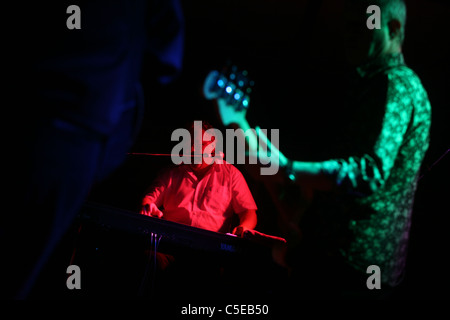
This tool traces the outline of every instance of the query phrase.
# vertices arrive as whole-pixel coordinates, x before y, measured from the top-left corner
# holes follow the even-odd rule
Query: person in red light
[[[230,232],[237,235],[242,236],[245,231],[254,229],[257,223],[256,204],[242,173],[233,165],[223,160],[208,161],[206,157],[202,157],[202,161],[193,161],[189,164],[185,163],[171,168],[159,175],[143,198],[141,214],[160,218],[212,231],[224,233]],[[201,127],[196,128],[194,122],[190,127],[190,133],[192,138],[191,154],[203,154],[207,147],[214,153],[215,147],[215,141],[207,130],[213,128],[210,124],[203,122]],[[239,217],[239,224],[231,230],[234,213]],[[202,147],[202,152],[195,152],[196,139],[202,139],[196,143]],[[201,134],[194,135],[194,130],[201,130]]]
[[[155,179],[143,198],[141,214],[164,219],[186,225],[221,233],[231,233],[238,236],[244,236],[244,232],[248,230],[254,230],[257,224],[257,206],[245,179],[241,172],[233,165],[215,156],[216,141],[207,131],[213,127],[208,123],[195,121],[188,127],[191,139],[191,154],[195,156],[201,154],[201,161],[186,161],[165,170]],[[150,293],[143,293],[160,298],[169,298],[191,296],[206,296],[222,294],[220,282],[223,276],[223,269],[222,264],[218,264],[211,256],[193,251],[182,251],[171,252],[160,251],[148,253],[154,255],[157,267],[155,271],[157,276]],[[202,153],[196,151],[201,147]]]

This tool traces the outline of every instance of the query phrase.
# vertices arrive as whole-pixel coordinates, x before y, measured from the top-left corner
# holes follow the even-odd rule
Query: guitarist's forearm
[[[323,174],[323,166],[321,162],[311,162],[293,161],[292,166],[293,172],[297,175],[302,175],[306,176],[311,175],[317,176],[315,175]]]

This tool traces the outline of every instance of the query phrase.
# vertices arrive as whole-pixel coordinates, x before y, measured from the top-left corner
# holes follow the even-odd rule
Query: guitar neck
[[[242,129],[244,133],[244,138],[246,142],[249,154],[257,154],[259,150],[263,147],[259,144],[262,142],[258,143],[258,136],[256,130],[251,128],[250,124],[248,122],[245,118],[243,118],[238,121],[233,123],[234,127],[237,127],[238,129]]]
[[[280,151],[277,146],[273,145],[264,132],[256,125],[256,129],[252,129],[250,125],[246,119],[243,118],[233,124],[237,127],[241,129],[246,132],[245,136],[247,144],[249,154],[257,155],[262,153],[266,154],[267,150],[270,150],[270,152],[274,158],[274,159],[278,159],[279,163],[283,166],[287,164],[288,160]]]
[[[249,92],[243,89],[244,79],[234,73],[232,78],[230,79],[216,71],[212,71],[205,80],[204,89],[204,94],[207,99],[215,99],[217,106],[217,111],[224,126],[232,126],[236,129],[241,129],[237,133],[246,143],[246,148],[249,156],[261,159],[264,158],[264,162],[269,163],[276,161],[283,166],[287,164],[287,158],[278,150],[279,137],[277,136],[274,144],[269,140],[265,132],[258,127],[252,129],[246,118],[246,113],[248,108],[249,100],[248,94],[243,94],[244,91]],[[233,80],[238,80],[236,85]],[[270,156],[267,155],[270,149]]]

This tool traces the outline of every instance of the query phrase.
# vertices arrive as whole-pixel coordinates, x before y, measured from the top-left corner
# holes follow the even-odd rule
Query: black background
[[[343,53],[340,29],[341,1],[280,1],[235,0],[231,1],[183,1],[186,33],[184,68],[181,77],[173,84],[160,90],[148,89],[148,108],[141,133],[133,150],[137,152],[171,152],[170,133],[190,119],[208,120],[218,128],[223,129],[215,116],[213,102],[204,99],[202,92],[203,81],[210,70],[219,70],[229,61],[248,71],[255,84],[247,117],[251,125],[280,129],[280,148],[289,157],[307,160],[324,158],[333,141],[333,131],[340,125],[345,125],[345,119],[340,118],[339,109],[345,90],[345,75],[348,70]],[[406,62],[420,77],[428,93],[432,108],[431,144],[423,165],[423,177],[419,184],[413,217],[407,278],[403,288],[405,297],[422,298],[443,298],[448,286],[446,263],[448,252],[448,230],[450,209],[446,200],[449,194],[449,156],[434,164],[449,149],[448,75],[450,71],[448,59],[450,52],[448,43],[450,6],[446,1],[407,1],[408,9],[404,54]],[[136,156],[129,159],[111,180],[115,184],[109,184],[107,196],[98,198],[134,210],[156,169],[170,160]],[[260,214],[273,215],[269,204]],[[267,226],[260,224],[259,228],[264,231]],[[263,217],[261,221],[272,221]]]
[[[249,77],[255,81],[247,117],[251,125],[269,129],[276,128],[280,130],[280,148],[289,157],[306,160],[324,159],[328,149],[334,147],[333,132],[341,125],[346,125],[339,113],[348,67],[345,62],[340,30],[341,1],[331,0],[323,1],[257,0],[199,1],[183,1],[186,33],[184,67],[181,75],[173,84],[157,89],[147,86],[147,110],[140,135],[132,150],[136,152],[170,153],[174,143],[170,139],[170,133],[190,119],[209,120],[216,128],[223,129],[215,116],[213,103],[202,96],[203,81],[210,70],[219,70],[229,61],[249,71]],[[407,281],[404,286],[405,297],[436,298],[447,296],[448,279],[445,261],[448,255],[449,195],[449,155],[442,157],[450,145],[448,89],[449,62],[450,50],[448,45],[450,5],[447,1],[417,1],[407,1],[408,9],[405,43],[403,49],[406,62],[420,77],[428,93],[432,108],[431,144],[423,164],[423,171],[416,197],[411,236]],[[92,194],[92,198],[135,211],[142,194],[159,168],[169,163],[170,159],[165,158],[130,156],[120,169]],[[269,204],[259,212],[262,222],[272,220],[261,216],[274,214]],[[264,231],[267,227],[263,223],[258,226]]]
[[[146,100],[146,111],[140,133],[131,151],[154,153],[170,153],[174,143],[169,139],[173,130],[181,127],[189,120],[207,120],[219,129],[223,129],[215,116],[213,103],[202,96],[203,81],[210,70],[221,69],[229,60],[248,72],[251,79],[255,81],[247,118],[252,126],[258,125],[263,128],[280,130],[280,148],[288,157],[302,160],[325,159],[328,149],[335,147],[333,132],[346,123],[340,114],[347,72],[340,30],[340,14],[342,1],[332,0],[313,1],[299,0],[183,0],[186,39],[182,74],[171,84],[162,87],[146,79],[151,70],[143,69],[143,81]],[[419,184],[413,217],[407,278],[402,290],[406,298],[448,298],[449,279],[447,265],[449,213],[448,201],[449,191],[449,154],[436,163],[450,146],[448,83],[450,49],[448,44],[450,7],[448,1],[430,0],[426,1],[412,0],[407,2],[408,8],[404,54],[406,62],[420,77],[428,93],[432,108],[431,144],[423,165],[423,176]],[[106,180],[94,187],[88,199],[131,210],[137,210],[143,193],[160,168],[171,163],[168,157],[129,156],[119,169]],[[265,231],[274,214],[270,206],[260,206],[261,223],[259,229]]]

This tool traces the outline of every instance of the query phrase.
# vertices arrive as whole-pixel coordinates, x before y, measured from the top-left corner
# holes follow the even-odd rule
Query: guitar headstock
[[[233,66],[224,68],[221,72],[214,70],[208,74],[204,82],[203,91],[205,98],[209,100],[216,99],[223,99],[227,105],[232,106],[238,111],[249,109],[250,99],[250,95],[254,82],[248,79],[248,72],[245,70],[240,71],[234,64]]]

